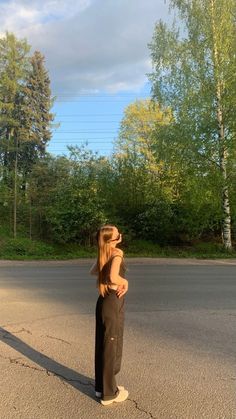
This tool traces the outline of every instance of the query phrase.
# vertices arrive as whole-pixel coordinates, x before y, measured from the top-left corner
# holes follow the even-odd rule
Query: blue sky
[[[108,156],[112,153],[113,146],[118,134],[120,122],[122,118],[124,109],[130,103],[138,99],[149,97],[150,93],[150,86],[147,82],[138,92],[129,91],[113,93],[101,92],[94,94],[82,94],[72,98],[70,94],[63,93],[59,96],[53,109],[56,114],[55,122],[60,122],[60,127],[53,130],[53,138],[47,150],[54,154],[65,153],[67,144],[76,145],[87,144],[87,147],[100,155],[104,155]]]
[[[57,98],[52,111],[56,114],[55,122],[60,122],[60,127],[53,131],[53,137],[47,150],[57,155],[66,153],[66,146],[80,144],[87,141],[89,148],[103,155],[109,155],[112,150],[114,141],[118,134],[119,124],[126,106],[133,101],[149,96],[150,90],[146,74],[151,71],[151,64],[149,52],[147,45],[151,40],[155,24],[159,20],[170,21],[168,10],[168,2],[163,0],[9,0],[0,1],[0,19],[1,37],[6,30],[15,33],[18,38],[26,38],[32,47],[32,51],[39,50],[44,54],[51,81],[52,92]]]

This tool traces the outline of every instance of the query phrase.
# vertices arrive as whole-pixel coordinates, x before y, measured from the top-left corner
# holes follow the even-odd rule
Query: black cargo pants
[[[108,400],[113,398],[117,392],[117,386],[115,376],[120,370],[121,365],[123,342],[124,318],[124,297],[118,298],[116,294],[116,291],[111,289],[106,297],[99,296],[96,306],[96,324],[95,347],[95,391],[102,393],[103,400]]]

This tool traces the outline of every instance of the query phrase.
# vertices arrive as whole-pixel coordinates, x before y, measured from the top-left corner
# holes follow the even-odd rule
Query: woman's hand
[[[123,284],[118,286],[116,293],[116,294],[118,297],[119,298],[120,298],[127,293],[128,289],[128,281],[126,280],[127,281]]]
[[[93,265],[90,270],[90,274],[93,275],[97,275],[98,274],[97,261],[93,264]]]

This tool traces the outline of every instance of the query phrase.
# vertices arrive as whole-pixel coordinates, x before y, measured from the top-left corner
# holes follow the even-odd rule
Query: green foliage
[[[127,255],[130,256],[139,256],[141,255],[145,257],[154,257],[163,253],[162,249],[159,244],[156,244],[150,241],[142,239],[136,239],[131,242],[128,247],[127,251]]]
[[[24,92],[22,100],[24,105],[22,112],[21,121],[23,121],[24,129],[21,147],[19,151],[19,163],[25,176],[30,172],[32,165],[36,162],[38,158],[45,155],[46,146],[51,138],[51,122],[53,121],[54,115],[50,112],[53,102],[51,95],[50,82],[47,70],[45,68],[45,60],[43,55],[39,51],[35,51],[32,57],[29,58],[29,63],[30,65],[25,78],[24,88]]]
[[[193,1],[183,0],[172,0],[169,5],[176,10],[182,25],[182,32],[174,23],[170,30],[162,21],[157,23],[150,48],[153,65],[153,71],[150,77],[152,84],[153,98],[159,102],[162,106],[171,107],[174,117],[174,121],[171,128],[172,134],[177,133],[175,139],[177,158],[180,150],[184,152],[185,166],[196,167],[188,177],[199,176],[199,187],[204,174],[208,179],[214,176],[218,191],[217,197],[222,204],[221,220],[223,241],[226,248],[231,248],[230,213],[232,204],[229,199],[230,179],[235,159],[235,143],[236,135],[234,115],[236,111],[236,85],[235,81],[236,65],[235,20],[236,4],[234,0],[197,0]]]
[[[84,147],[69,147],[70,155],[54,157],[44,150],[51,137],[50,127],[53,116],[50,112],[51,102],[50,81],[44,66],[44,57],[37,51],[30,58],[28,42],[18,40],[12,35],[7,34],[0,43],[0,257],[12,259],[95,257],[94,232],[103,223],[115,224],[123,234],[123,247],[127,256],[168,257],[234,257],[235,253],[227,253],[220,244],[223,215],[221,192],[225,184],[221,174],[216,112],[214,66],[210,52],[212,39],[206,26],[196,25],[199,16],[203,19],[201,6],[207,2],[179,0],[171,3],[179,7],[182,17],[188,24],[182,37],[174,26],[170,31],[161,21],[157,24],[150,48],[154,66],[151,77],[154,100],[137,101],[128,106],[124,113],[114,153],[110,158],[101,157]],[[232,115],[235,104],[235,74],[232,70],[235,59],[222,70],[230,77],[225,81],[227,89],[222,100],[226,118],[227,180],[230,198],[233,236],[236,242],[236,162],[235,120]],[[18,239],[12,239],[13,208],[17,209],[17,223]],[[226,44],[232,54],[232,46],[227,37]],[[21,57],[20,63],[15,62],[16,57]],[[10,98],[9,103],[5,100],[7,94]],[[220,37],[217,41],[220,46]]]
[[[113,210],[116,215],[122,214],[124,223],[126,222],[138,237],[148,240],[152,240],[160,244],[189,242],[196,237],[200,237],[213,231],[218,235],[221,227],[222,211],[220,205],[219,187],[220,179],[218,171],[214,163],[205,158],[197,156],[193,148],[186,147],[186,143],[182,139],[169,110],[160,112],[160,107],[151,108],[151,102],[136,102],[133,107],[129,106],[122,121],[120,135],[116,147],[116,153],[113,159],[113,166],[115,170],[114,183],[111,187],[113,191]],[[149,145],[148,152],[144,146],[148,140]],[[164,115],[167,115],[164,124],[163,121]],[[154,120],[155,124],[148,124]]]
[[[83,148],[77,148],[70,147],[71,155],[69,160],[63,157],[55,158],[50,158],[47,165],[45,161],[36,166],[32,174],[32,182],[29,186],[29,191],[31,199],[40,210],[40,216],[44,225],[47,226],[42,235],[58,242],[65,242],[76,241],[80,243],[90,243],[92,239],[92,235],[99,225],[106,221],[106,217],[103,208],[103,204],[104,200],[99,196],[99,186],[96,178],[98,161],[92,153]],[[37,177],[40,172],[42,177]]]
[[[0,247],[0,256],[2,257],[11,259],[12,257],[16,258],[24,256],[30,257],[35,256],[44,258],[46,254],[47,255],[53,255],[54,251],[53,247],[48,244],[36,241],[31,240],[26,238],[19,238],[15,239],[13,238],[4,241]]]
[[[136,226],[136,230],[139,236],[144,238],[148,240],[154,241],[160,244],[167,243],[171,241],[173,233],[173,216],[172,209],[170,203],[166,200],[161,198],[146,206],[145,210],[138,215],[135,221]]]
[[[29,66],[28,54],[30,48],[26,41],[27,40],[17,40],[14,34],[11,34],[7,32],[5,37],[0,38],[0,146],[0,161],[3,165],[4,169],[4,178],[7,179],[7,175],[9,171],[13,170],[15,160],[16,148],[16,139],[23,135],[24,127],[21,122],[23,108],[24,82]]]
[[[17,234],[18,221],[18,214],[21,214],[19,206],[22,200],[27,201],[27,177],[36,161],[45,154],[45,146],[51,137],[50,126],[53,116],[50,112],[52,103],[50,87],[50,81],[47,72],[44,67],[44,58],[39,52],[35,52],[32,57],[29,56],[30,48],[26,40],[18,40],[15,35],[7,32],[4,37],[0,38],[0,163],[1,167],[0,188],[0,192],[2,192],[2,214],[5,220],[7,208],[9,216],[9,223],[13,224],[14,238]],[[10,219],[13,211],[13,221]]]

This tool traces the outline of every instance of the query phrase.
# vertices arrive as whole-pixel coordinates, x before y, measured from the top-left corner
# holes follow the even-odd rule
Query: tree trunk
[[[16,136],[15,145],[16,148],[15,153],[15,158],[14,177],[14,218],[13,225],[14,223],[14,238],[16,238],[17,234],[17,182],[18,156],[18,140]]]
[[[228,156],[226,143],[225,142],[225,130],[223,118],[222,103],[222,95],[223,79],[220,72],[219,56],[216,35],[216,28],[214,14],[215,0],[211,0],[211,11],[212,27],[213,47],[213,51],[214,73],[216,85],[217,117],[218,129],[219,151],[220,169],[222,177],[222,207],[223,211],[222,228],[222,238],[225,249],[230,250],[232,249],[231,232],[231,219],[230,210],[229,191],[227,179],[227,168],[226,170]]]
[[[9,160],[8,155],[9,157],[9,152],[11,137],[11,133],[9,129],[7,129],[6,136],[6,144],[4,144],[3,149],[3,182],[9,186],[9,178],[8,180],[9,172]]]
[[[31,197],[29,200],[29,237],[31,241],[32,238],[32,212]]]
[[[231,220],[230,209],[229,194],[227,180],[226,164],[227,162],[227,152],[224,146],[222,148],[220,162],[220,167],[222,175],[223,180],[222,195],[223,219],[222,226],[222,236],[224,247],[228,250],[232,250],[231,229]],[[222,137],[220,137],[220,141],[222,141]]]

